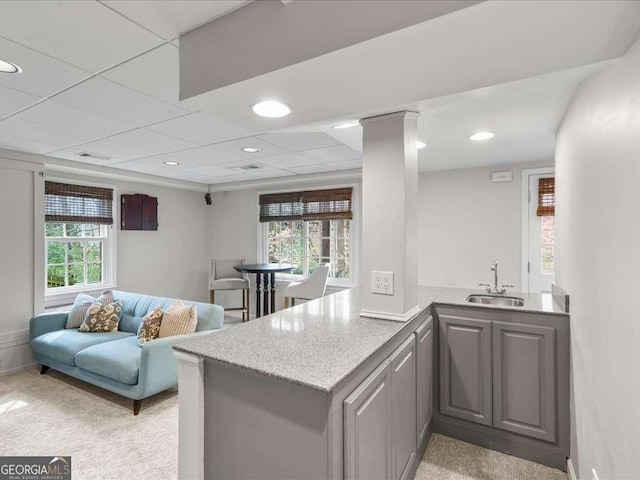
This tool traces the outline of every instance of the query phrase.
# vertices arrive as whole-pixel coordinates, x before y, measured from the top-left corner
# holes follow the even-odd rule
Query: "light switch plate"
[[[394,276],[393,272],[376,271],[372,271],[372,293],[387,295],[394,295]]]

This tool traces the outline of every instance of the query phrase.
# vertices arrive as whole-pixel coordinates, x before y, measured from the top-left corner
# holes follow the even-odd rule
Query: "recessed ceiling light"
[[[164,164],[168,166],[179,166],[180,164],[179,162],[171,161],[165,161]]]
[[[421,141],[417,141],[416,144],[417,148],[420,149],[424,148],[428,145],[426,143]]]
[[[352,121],[354,122],[348,122],[341,124],[333,126],[332,128],[337,129],[342,129],[355,127],[360,125],[360,123],[356,121]]]
[[[286,116],[291,112],[290,108],[286,105],[280,102],[271,100],[257,103],[252,108],[253,112],[261,116],[271,118],[278,118]]]
[[[0,72],[3,73],[20,73],[23,71],[22,68],[17,65],[12,63],[5,60],[0,59]]]
[[[486,131],[480,131],[475,133],[470,136],[469,137],[470,140],[479,141],[487,140],[492,138],[496,135],[492,132]]]
[[[260,151],[259,148],[253,147],[243,147],[242,150],[243,152],[250,153],[256,153]]]

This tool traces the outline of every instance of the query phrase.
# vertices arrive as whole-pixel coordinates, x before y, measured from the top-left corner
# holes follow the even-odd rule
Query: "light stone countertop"
[[[174,345],[176,350],[283,380],[328,393],[352,372],[389,341],[401,330],[406,323],[360,317],[359,288],[353,288],[262,317],[232,328],[221,330],[210,335]],[[419,287],[419,302],[421,307],[427,307],[433,304],[559,315],[567,316],[553,300],[550,294],[541,295],[515,294],[525,300],[525,307],[500,307],[466,303],[467,295],[483,291],[437,287]]]

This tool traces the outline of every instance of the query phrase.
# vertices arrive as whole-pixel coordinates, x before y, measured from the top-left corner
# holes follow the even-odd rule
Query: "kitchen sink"
[[[516,307],[520,307],[524,306],[524,301],[521,297],[516,297],[500,295],[476,294],[472,294],[467,298],[467,302],[491,305],[503,306]]]

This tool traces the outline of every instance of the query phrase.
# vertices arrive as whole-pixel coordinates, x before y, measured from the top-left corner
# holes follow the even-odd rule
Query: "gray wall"
[[[145,193],[159,198],[159,228],[157,232],[124,232],[117,229],[117,288],[129,291],[203,301],[208,300],[208,244],[209,226],[202,193],[148,185],[55,173],[56,178],[83,178],[95,182],[114,185],[119,193]],[[45,180],[36,173],[44,169],[41,164],[0,158],[0,220],[3,226],[0,244],[2,254],[0,282],[0,302],[3,306],[0,318],[0,373],[23,366],[31,362],[27,344],[28,326],[30,317],[43,307],[43,287],[34,280],[44,278],[43,256],[34,245],[35,232],[43,232],[44,220],[41,213],[41,202],[34,202],[34,189]]]
[[[520,291],[521,277],[521,260],[522,170],[526,168],[536,168],[553,165],[553,160],[545,162],[525,163],[421,173],[419,179],[419,257],[418,284],[423,285],[468,288],[478,288],[479,282],[490,283],[491,279],[490,263],[494,260],[499,261],[499,279],[501,283],[514,284],[514,291]],[[491,182],[491,171],[513,171],[512,182],[496,183]]]
[[[571,459],[580,479],[592,479],[591,469],[595,468],[600,479],[640,478],[640,374],[640,324],[636,302],[638,294],[640,261],[640,41],[623,58],[584,82],[576,92],[558,132],[556,156],[557,222],[557,281],[571,296],[571,338],[573,387]]]

